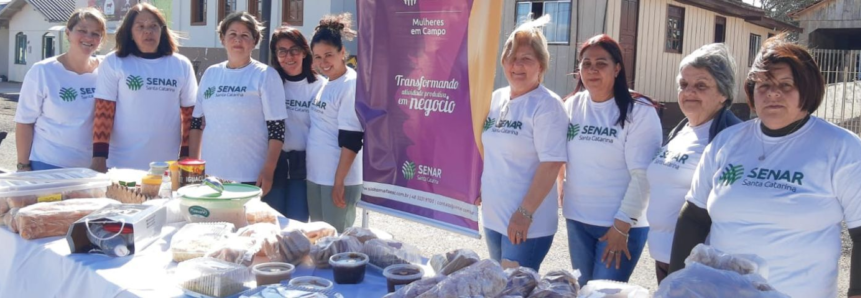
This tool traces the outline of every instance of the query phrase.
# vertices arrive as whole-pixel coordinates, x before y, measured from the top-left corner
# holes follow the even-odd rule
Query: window
[[[717,43],[721,43],[725,42],[726,30],[726,18],[720,16],[716,16],[715,21],[715,33],[714,42]]]
[[[15,64],[26,64],[27,40],[27,36],[21,32],[16,34],[15,45]]]
[[[219,22],[225,18],[228,15],[236,11],[237,5],[237,0],[219,0],[218,3],[218,18]]]
[[[52,57],[55,55],[55,51],[54,42],[55,38],[52,33],[46,33],[43,35],[42,42],[43,47],[42,50],[42,59],[44,59]]]
[[[684,8],[671,5],[668,6],[665,52],[676,53],[682,53],[684,28]]]
[[[282,0],[282,23],[286,23],[292,26],[303,26],[304,4],[304,0]]]
[[[546,0],[542,1],[517,1],[515,9],[515,14],[517,26],[529,21],[529,15],[532,14],[532,19],[540,17],[546,14],[551,16],[551,22],[544,27],[544,34],[549,43],[564,44],[568,44],[570,40],[571,6],[571,2],[567,0]]]
[[[207,1],[205,0],[191,0],[191,25],[199,26],[202,25],[206,25]]]
[[[254,15],[257,20],[262,22],[262,6],[263,0],[248,0],[248,12],[253,15]]]
[[[762,38],[760,35],[752,34],[750,36],[749,52],[748,63],[749,68],[752,65],[759,50],[762,42]]]

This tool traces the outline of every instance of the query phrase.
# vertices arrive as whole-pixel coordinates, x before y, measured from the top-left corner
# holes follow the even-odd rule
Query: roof
[[[818,5],[831,1],[829,0],[818,0],[802,8],[792,12],[787,13],[787,15],[791,18],[795,19],[801,14],[806,13],[813,10],[814,8],[820,6]]]
[[[75,0],[12,0],[4,5],[0,6],[0,27],[8,27],[9,20],[27,4],[31,5],[44,16],[47,21],[53,23],[64,23],[75,9]]]
[[[749,23],[773,30],[780,31],[802,32],[802,29],[791,24],[767,17],[764,10],[758,7],[736,0],[674,0],[677,2],[690,5],[719,13],[728,16],[740,18]]]

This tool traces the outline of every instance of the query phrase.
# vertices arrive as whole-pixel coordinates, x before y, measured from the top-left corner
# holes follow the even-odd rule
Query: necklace
[[[757,159],[760,161],[764,161],[767,157],[765,145],[765,133],[761,130],[764,128],[760,128],[762,135],[761,141],[762,149],[762,155]],[[808,122],[803,119],[799,121],[797,121],[797,122],[794,126],[787,134],[788,135],[796,131],[802,123]],[[784,142],[779,142],[776,147],[771,148],[772,150],[777,148],[784,144],[782,143]]]

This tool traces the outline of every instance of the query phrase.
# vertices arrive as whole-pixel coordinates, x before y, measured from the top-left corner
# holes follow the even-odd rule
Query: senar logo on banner
[[[442,169],[432,167],[424,165],[418,165],[411,161],[405,161],[402,167],[402,173],[405,179],[410,180],[414,178],[419,181],[424,181],[429,183],[438,184],[442,178]]]

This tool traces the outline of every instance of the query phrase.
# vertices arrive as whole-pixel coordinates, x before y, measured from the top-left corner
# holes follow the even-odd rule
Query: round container
[[[383,273],[387,280],[388,293],[393,292],[403,286],[411,283],[420,279],[424,276],[424,270],[419,266],[411,264],[397,264],[386,267]]]
[[[247,222],[244,205],[251,199],[259,199],[262,192],[260,188],[255,186],[242,184],[225,184],[223,193],[219,193],[205,185],[198,184],[181,187],[178,191],[178,194],[181,199],[180,203],[180,207],[187,222],[225,222],[232,223],[237,228],[247,226]]]
[[[355,252],[345,252],[331,256],[328,263],[333,267],[334,279],[337,284],[356,284],[360,283],[364,280],[365,272],[369,258],[366,254]]]
[[[279,284],[285,280],[290,280],[295,269],[294,265],[288,263],[274,262],[264,263],[253,266],[252,270],[256,278],[257,286],[261,286],[273,284]]]
[[[194,184],[200,184],[204,180],[205,176],[205,161],[196,159],[185,159],[178,162],[179,171],[180,176],[179,185],[181,187]]]
[[[289,285],[291,286],[305,288],[313,290],[328,291],[332,289],[334,285],[331,281],[323,278],[312,276],[303,276],[301,277],[297,277],[290,280]]]

